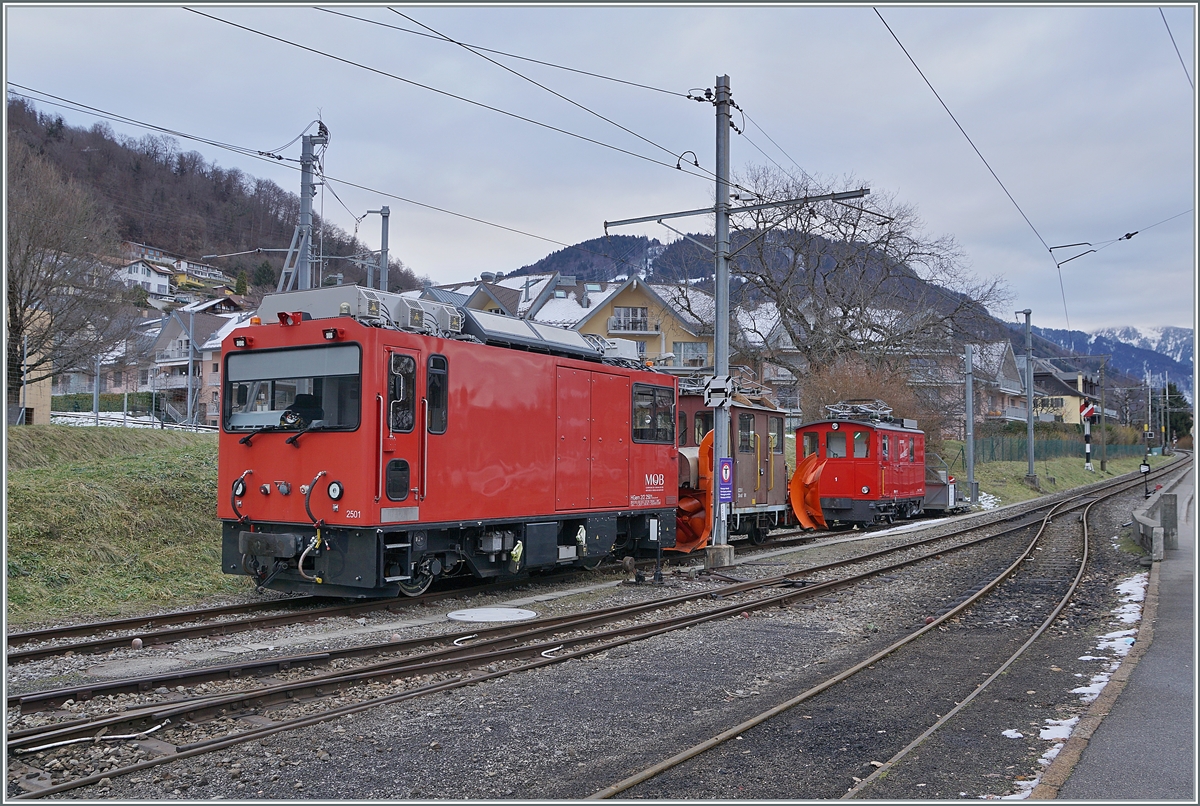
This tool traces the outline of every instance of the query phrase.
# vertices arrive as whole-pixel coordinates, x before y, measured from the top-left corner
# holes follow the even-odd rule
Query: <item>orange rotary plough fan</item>
[[[677,513],[677,531],[675,551],[686,553],[707,546],[712,530],[712,515],[707,504],[711,497],[713,474],[713,434],[711,430],[700,443],[699,452],[697,489],[685,495],[680,495]],[[789,502],[799,523],[806,529],[827,528],[820,503],[818,484],[825,462],[814,455],[807,456],[798,466],[789,483]]]

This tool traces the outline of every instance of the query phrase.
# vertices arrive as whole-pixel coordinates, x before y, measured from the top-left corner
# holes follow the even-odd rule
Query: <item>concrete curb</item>
[[[1154,563],[1151,568],[1141,620],[1134,644],[1100,694],[1080,720],[1064,745],[1029,795],[1029,799],[1055,799],[1059,791],[1071,775],[1090,739],[1106,715],[1108,715],[1126,686],[1134,669],[1151,644],[1158,605],[1159,563]]]

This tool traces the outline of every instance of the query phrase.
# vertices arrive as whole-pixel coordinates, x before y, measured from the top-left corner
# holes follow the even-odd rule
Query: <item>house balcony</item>
[[[165,350],[155,350],[155,363],[172,362],[186,362],[192,355],[191,351],[187,348],[172,348]],[[201,357],[198,352],[195,356],[197,360]]]
[[[985,413],[985,419],[996,421],[1019,421],[1023,422],[1027,420],[1028,409],[1024,407],[1002,407],[1004,408],[990,410]]]
[[[151,386],[152,389],[159,391],[181,389],[187,389],[189,377],[185,375],[171,375],[157,378]],[[201,387],[201,379],[194,376],[193,385],[193,389],[198,391]]]
[[[657,334],[661,328],[661,322],[645,318],[608,317],[607,329],[610,334],[620,333],[625,334]]]

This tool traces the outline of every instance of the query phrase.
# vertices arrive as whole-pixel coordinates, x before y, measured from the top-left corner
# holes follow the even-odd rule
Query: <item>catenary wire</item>
[[[708,177],[678,167],[678,163],[674,165],[598,140],[496,107],[418,82],[342,57],[246,26],[205,13],[193,8],[182,7],[187,11],[223,24],[284,44],[386,77],[394,80],[475,106],[552,131],[667,168],[681,170],[686,174],[707,180]]]
[[[466,44],[469,48],[511,58],[613,82],[685,98],[687,94],[617,78],[519,55],[475,45]],[[324,8],[315,8],[315,10],[423,37],[447,41],[442,37],[374,20]]]
[[[1015,207],[1055,262],[1059,280],[1067,327],[1070,332],[1069,318],[1061,269],[1061,265],[1054,257],[1048,244],[1027,216],[979,150],[911,55],[879,11],[873,7],[874,11],[942,106],[1005,193]]]
[[[561,99],[586,112],[612,125],[642,141],[678,159],[682,159],[682,154],[665,147],[576,101],[513,69],[475,49],[471,46],[458,41],[423,23],[393,8],[387,9],[414,24],[418,25],[445,41],[457,45],[470,52]],[[700,169],[712,176],[716,176],[705,169]]]
[[[1177,44],[1161,7],[1157,10],[1159,10],[1171,41],[1190,87],[1194,90],[1194,85],[1191,77],[1187,70],[1186,65],[1181,55]]]
[[[9,94],[46,104],[84,113],[97,117],[166,133],[186,139],[208,144],[265,162],[271,165],[280,165],[294,171],[301,171],[300,166],[281,163],[272,158],[260,156],[258,152],[220,143],[209,139],[162,127],[124,116],[17,84],[12,84],[28,91],[54,98],[64,103],[55,103],[8,90]],[[515,228],[394,194],[343,179],[325,176],[325,178],[342,184],[409,204],[560,246],[581,251],[635,268],[633,265],[608,254]]]

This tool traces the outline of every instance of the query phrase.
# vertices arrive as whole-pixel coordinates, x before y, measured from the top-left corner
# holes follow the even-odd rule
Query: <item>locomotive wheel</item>
[[[431,585],[433,580],[433,576],[428,574],[420,574],[410,580],[398,582],[399,589],[405,595],[411,597],[419,596],[428,590]]]
[[[756,525],[751,524],[748,528],[747,534],[750,541],[754,546],[763,545],[767,540],[767,530]]]
[[[604,556],[588,556],[581,559],[580,563],[583,568],[590,571],[595,569],[600,566],[604,559]]]

